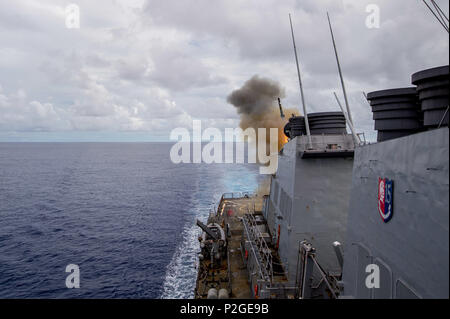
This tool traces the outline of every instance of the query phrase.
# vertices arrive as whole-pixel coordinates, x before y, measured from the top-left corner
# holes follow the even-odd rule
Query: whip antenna
[[[344,99],[350,124],[353,126],[353,121],[349,105],[345,87],[341,68],[338,56],[335,40],[331,24],[330,19],[328,12],[327,11],[327,16],[331,35],[335,54],[341,83],[342,88],[344,97]]]
[[[310,133],[308,117],[306,109],[302,83],[298,59],[297,52],[292,23],[291,17],[290,13],[289,16],[291,31],[296,62],[298,77],[302,103],[305,122],[306,132],[308,137],[309,147],[312,148],[312,142]]]
[[[449,21],[448,17],[445,14],[437,4],[434,0],[432,0],[430,1],[436,10],[436,13],[431,6],[424,0],[422,0],[423,2],[438,21],[444,28],[448,33],[449,31],[449,24],[448,26]]]

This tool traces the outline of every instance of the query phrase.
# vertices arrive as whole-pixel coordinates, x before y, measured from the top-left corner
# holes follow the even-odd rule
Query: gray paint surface
[[[343,275],[344,295],[359,298],[449,298],[449,133],[448,128],[442,128],[357,148],[355,154],[350,205],[344,256],[344,271]],[[392,219],[385,223],[379,215],[377,206],[378,194],[378,181],[379,177],[394,180],[393,205],[394,209]],[[368,289],[365,285],[366,272],[365,268],[370,262],[380,266],[380,288]]]
[[[279,166],[276,176],[272,180],[270,201],[274,205],[269,205],[268,216],[267,220],[275,242],[276,241],[278,225],[280,227],[279,254],[291,285],[296,284],[298,269],[298,255],[300,242],[307,239],[317,251],[317,259],[320,265],[329,273],[341,273],[340,267],[332,246],[333,241],[343,242],[346,231],[347,216],[350,191],[353,162],[352,158],[302,158],[302,153],[306,151],[307,140],[306,136],[299,136],[285,145],[282,153],[279,157]],[[315,151],[324,151],[331,144],[347,150],[353,150],[353,141],[351,135],[326,135],[324,136],[312,136]]]

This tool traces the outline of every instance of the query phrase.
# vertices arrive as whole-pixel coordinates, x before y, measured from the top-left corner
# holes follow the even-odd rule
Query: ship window
[[[420,297],[411,290],[405,283],[400,280],[397,280],[396,285],[396,294],[395,298],[398,299],[420,299]]]

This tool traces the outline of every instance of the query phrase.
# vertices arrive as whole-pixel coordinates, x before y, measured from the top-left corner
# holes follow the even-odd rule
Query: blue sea
[[[173,164],[169,158],[171,143],[0,143],[0,298],[192,298],[196,274],[196,254],[198,250],[196,219],[206,220],[209,212],[218,202],[222,193],[234,191],[254,191],[263,178],[255,164]],[[70,289],[66,288],[66,267],[70,264],[77,264],[80,270],[80,288]]]

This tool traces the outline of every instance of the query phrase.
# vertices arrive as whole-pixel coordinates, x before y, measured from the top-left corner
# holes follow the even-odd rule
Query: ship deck
[[[263,205],[263,197],[257,196],[238,196],[229,194],[222,197],[216,212],[209,217],[208,223],[217,223],[225,229],[228,224],[227,237],[227,259],[221,267],[215,269],[215,271],[207,271],[208,266],[201,268],[198,275],[196,286],[196,298],[206,298],[206,294],[209,288],[227,288],[230,292],[229,298],[246,299],[253,299],[248,271],[244,262],[241,247],[243,237],[245,232],[242,220],[246,214],[262,215]],[[269,243],[268,243],[273,259],[273,283],[285,283],[287,279],[281,266],[277,250]],[[208,261],[204,261],[204,265],[208,265]],[[223,279],[218,280],[219,277]]]
[[[243,224],[240,219],[249,211],[257,208],[262,209],[262,198],[254,197],[252,198],[243,198],[223,199],[218,209],[218,215],[223,217],[224,221],[229,225],[230,236],[228,239],[228,247],[231,287],[232,287],[230,298],[248,299],[252,298],[249,284],[247,270],[243,262],[240,247],[240,243],[242,238],[243,228]]]

